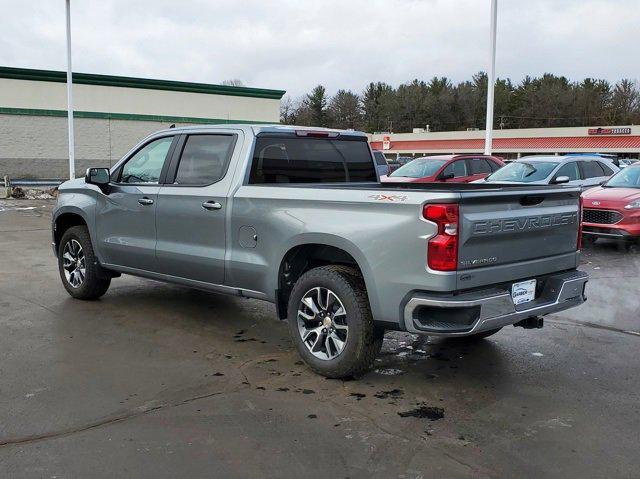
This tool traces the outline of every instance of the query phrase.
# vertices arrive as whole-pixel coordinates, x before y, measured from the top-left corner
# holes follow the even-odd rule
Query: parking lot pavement
[[[50,202],[0,201],[0,469],[5,477],[438,477],[637,477],[640,466],[640,355],[640,254],[607,242],[585,249],[583,268],[591,274],[587,305],[547,318],[543,330],[506,329],[475,346],[400,333],[388,333],[376,369],[357,381],[327,380],[310,372],[298,359],[288,339],[285,324],[275,319],[274,307],[261,301],[222,296],[130,277],[115,279],[109,292],[98,302],[73,301],[61,287],[50,245]]]

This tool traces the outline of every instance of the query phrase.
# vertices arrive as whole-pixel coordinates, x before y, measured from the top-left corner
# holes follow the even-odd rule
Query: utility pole
[[[487,89],[486,123],[485,136],[485,140],[484,155],[490,155],[492,150],[493,126],[494,95],[495,81],[495,66],[496,44],[497,5],[497,0],[491,0],[490,40],[490,48]]]
[[[66,35],[67,57],[67,92],[68,114],[68,136],[69,158],[69,179],[75,179],[75,166],[74,143],[74,119],[73,115],[72,74],[71,38],[70,0],[65,0],[66,14]]]

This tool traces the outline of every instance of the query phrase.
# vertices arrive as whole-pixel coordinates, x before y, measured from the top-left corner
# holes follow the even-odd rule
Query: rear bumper
[[[513,324],[530,317],[541,316],[571,308],[582,304],[586,299],[584,292],[588,277],[586,273],[576,270],[546,276],[535,300],[518,306],[514,305],[509,287],[500,287],[454,295],[430,295],[426,293],[416,293],[408,298],[404,307],[404,322],[406,330],[413,333],[437,336],[465,336]]]
[[[618,224],[608,225],[588,223],[584,222],[583,225],[583,234],[588,236],[597,237],[617,239],[630,239],[640,237],[640,223],[630,224]]]

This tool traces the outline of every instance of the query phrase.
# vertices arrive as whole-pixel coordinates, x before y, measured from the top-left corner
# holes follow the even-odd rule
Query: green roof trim
[[[273,122],[249,120],[226,119],[172,116],[118,113],[97,112],[85,111],[74,111],[74,118],[109,119],[120,120],[147,121],[173,123],[206,124],[276,124],[279,122]],[[28,109],[22,108],[14,108],[0,107],[0,114],[36,116],[67,117],[67,110]]]
[[[73,72],[73,83],[80,84],[161,90],[222,95],[274,99],[281,99],[286,92],[285,90],[278,90],[199,83],[130,77],[82,73]],[[66,83],[66,72],[59,71],[6,67],[0,66],[0,78]]]

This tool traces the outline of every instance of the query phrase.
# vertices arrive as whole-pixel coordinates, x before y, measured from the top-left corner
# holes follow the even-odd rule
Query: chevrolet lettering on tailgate
[[[524,231],[542,229],[556,226],[576,224],[578,219],[577,212],[568,213],[532,216],[521,218],[493,219],[484,221],[478,221],[473,223],[473,235],[477,235],[492,234],[504,232]]]

